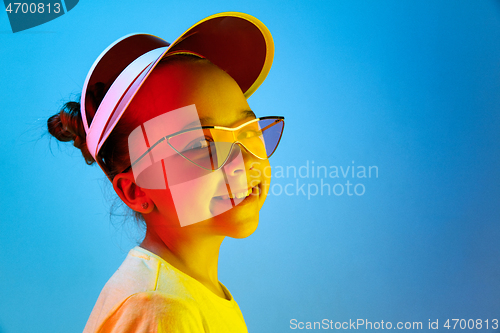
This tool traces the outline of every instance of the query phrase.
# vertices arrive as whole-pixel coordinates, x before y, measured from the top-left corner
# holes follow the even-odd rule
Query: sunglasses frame
[[[208,126],[204,126],[183,130],[161,138],[156,142],[145,152],[134,161],[130,166],[126,168],[123,172],[127,172],[131,168],[149,153],[155,147],[162,142],[166,140],[169,145],[177,154],[181,156],[188,161],[201,168],[211,171],[216,171],[222,168],[226,163],[229,158],[230,154],[227,156],[225,161],[216,169],[211,168],[209,169],[202,166],[192,161],[179,152],[175,147],[173,147],[169,140],[174,137],[182,134],[188,132],[196,130],[205,129],[219,129],[228,131],[233,132],[238,130],[254,122],[269,119],[275,119],[276,121],[272,124],[273,126],[279,122],[283,122],[283,128],[280,135],[275,148],[271,154],[265,158],[262,158],[256,155],[251,151],[242,143],[238,141],[234,141],[229,151],[231,152],[234,145],[239,143],[242,146],[250,153],[257,158],[263,160],[270,158],[273,155],[281,140],[284,128],[284,116],[266,116],[251,120],[238,126],[233,128],[218,126],[214,126],[210,125]],[[270,127],[269,124],[266,128]]]

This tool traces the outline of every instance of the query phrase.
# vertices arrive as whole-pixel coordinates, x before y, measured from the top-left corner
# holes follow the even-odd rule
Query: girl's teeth
[[[221,196],[222,199],[227,200],[231,198],[235,198],[240,199],[244,198],[250,195],[251,192],[252,194],[252,189],[250,189],[245,192],[233,194],[231,196],[227,195]]]

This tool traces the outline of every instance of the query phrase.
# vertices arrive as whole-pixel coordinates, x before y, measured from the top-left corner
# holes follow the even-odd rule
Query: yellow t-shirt
[[[135,247],[129,252],[127,257],[102,290],[85,327],[84,333],[112,333],[192,332],[199,333],[203,332],[220,333],[229,332],[233,333],[248,332],[244,319],[237,304],[225,286],[221,285],[228,299],[222,298],[216,295],[198,281],[177,269],[158,256],[140,247]]]

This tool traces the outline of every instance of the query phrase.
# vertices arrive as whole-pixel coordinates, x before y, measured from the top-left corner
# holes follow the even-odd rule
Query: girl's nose
[[[246,162],[250,165],[251,153],[247,152],[245,148],[238,143],[234,143],[232,147],[229,156],[225,165],[224,166],[224,170],[228,175],[232,176],[245,175],[246,171]]]

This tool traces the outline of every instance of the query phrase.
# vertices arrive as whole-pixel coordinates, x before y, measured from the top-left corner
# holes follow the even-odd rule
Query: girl
[[[83,332],[248,332],[243,317],[231,294],[218,280],[217,270],[219,249],[224,237],[244,238],[253,233],[257,227],[260,209],[265,201],[270,185],[269,159],[279,143],[285,119],[276,116],[257,118],[246,101],[264,80],[271,66],[274,48],[270,33],[260,21],[243,13],[221,13],[202,20],[189,29],[171,45],[156,36],[140,34],[126,36],[108,47],[94,63],[85,82],[80,103],[68,102],[59,113],[48,119],[49,132],[60,141],[73,141],[89,165],[96,161],[112,183],[117,195],[146,223],[146,234],[142,243],[131,250],[121,266],[104,286]]]

